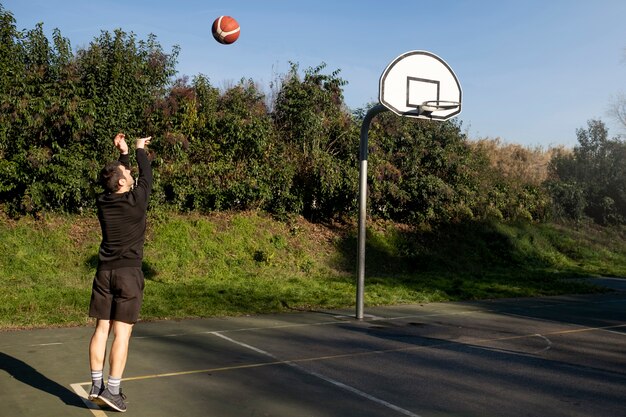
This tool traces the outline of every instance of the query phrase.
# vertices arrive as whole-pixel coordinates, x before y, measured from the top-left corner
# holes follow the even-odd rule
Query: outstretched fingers
[[[141,138],[136,140],[136,148],[141,149],[139,148],[143,148],[150,143],[151,139],[151,136],[143,138]]]

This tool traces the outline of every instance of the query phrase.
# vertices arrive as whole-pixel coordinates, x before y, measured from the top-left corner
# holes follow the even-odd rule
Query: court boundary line
[[[553,324],[566,324],[584,329],[588,327],[582,324],[575,323],[571,322],[564,322],[563,320],[559,320],[546,318],[529,316],[520,314],[504,312],[500,314],[502,314],[511,317],[519,318],[534,321],[536,321]],[[611,330],[612,326],[606,326],[604,327],[597,327],[596,329],[599,331],[603,331],[608,333],[626,336],[626,332],[619,332]],[[623,325],[618,325],[615,327],[623,327]]]
[[[209,372],[215,372],[278,365],[284,364],[289,361],[294,363],[319,361],[380,354],[418,350],[439,348],[451,345],[469,345],[469,343],[457,341],[447,341],[428,345],[410,346],[398,348],[373,350],[321,356],[287,360],[277,360],[273,361],[204,369],[193,370],[136,376],[123,378],[122,381],[133,381],[186,375]],[[521,339],[537,337],[549,340],[546,336],[606,330],[616,328],[626,328],[626,324],[622,324],[599,327],[590,327],[549,332],[541,334],[537,333],[531,333],[520,335],[476,339],[471,343],[482,343]],[[73,383],[71,386],[82,386],[91,384],[91,381]],[[210,334],[216,335],[223,332],[217,331]],[[221,339],[226,337],[224,335],[220,335]]]
[[[86,391],[83,387],[84,383],[77,383],[73,384],[70,384],[71,387],[75,392],[81,399],[87,408],[92,412],[95,417],[107,417],[106,413],[97,405],[87,399],[88,395]]]
[[[287,360],[281,362],[304,373],[315,377],[340,388],[395,411],[410,417],[420,417],[419,415],[367,393],[356,388],[350,385],[345,384],[341,382],[317,372],[303,368],[295,362]],[[279,360],[276,356],[268,352],[245,343],[233,339],[217,332],[214,335],[230,342],[251,350],[274,359]]]
[[[220,332],[224,333],[239,332],[254,330],[268,330],[280,328],[315,326],[338,324],[349,322],[359,322],[352,315],[338,313],[334,317],[340,318],[344,320],[323,321],[311,323],[284,324],[272,326],[266,326],[239,328],[197,332],[179,333],[164,335],[133,336],[133,339],[145,339],[169,337],[175,337],[208,334],[212,332]],[[484,312],[484,313],[513,314],[494,308],[482,308],[479,304],[475,307],[471,307],[467,309],[454,312],[440,312],[424,314],[412,314],[390,317],[385,317],[375,316],[361,322],[389,321],[425,317],[451,316]],[[538,299],[545,299],[556,298],[550,303],[538,303],[533,305],[513,307],[514,310],[521,309],[551,308],[569,304],[570,300],[558,301],[556,299],[564,296],[548,297],[514,298],[513,301]],[[68,342],[50,342],[39,344],[22,344],[0,345],[0,349],[6,349],[23,346],[36,347],[40,347],[56,345],[63,345]],[[577,301],[575,303],[592,304],[617,303],[626,302],[624,298],[612,300],[599,300]],[[430,304],[447,304],[454,305],[463,303],[457,302],[445,302],[443,303],[427,303]],[[320,312],[312,311],[299,311],[299,313],[320,314]],[[579,326],[584,326],[576,323],[562,322],[561,323]],[[147,322],[138,322],[146,324],[159,322],[145,321]],[[533,317],[531,316],[519,315],[522,317]],[[25,331],[35,330],[37,329],[25,329]],[[581,297],[583,296],[592,294],[582,294]],[[506,299],[496,300],[499,301],[505,301]],[[397,305],[397,307],[402,307],[402,305]],[[386,306],[391,308],[395,306]]]
[[[513,316],[516,314],[504,312],[496,308],[483,308],[480,306],[476,306],[453,312],[438,312],[423,314],[412,314],[389,317],[373,316],[369,319],[360,321],[349,315],[343,314],[336,314],[335,317],[343,319],[338,320],[314,322],[312,323],[297,323],[281,324],[269,326],[246,327],[229,329],[161,335],[151,336],[132,336],[136,339],[145,339],[167,337],[176,337],[217,333],[230,333],[243,332],[257,330],[271,330],[285,328],[332,325],[348,323],[360,322],[364,323],[382,321],[391,321],[407,319],[426,318],[445,316],[451,316],[472,314],[479,313],[491,313],[504,314]],[[565,304],[570,304],[569,300],[560,302],[544,303],[538,303],[533,305],[513,307],[514,310],[523,309],[534,309],[560,307]],[[615,300],[593,300],[585,301],[584,304],[599,304],[619,302],[626,302],[626,299],[619,299]],[[585,326],[580,324],[555,320],[554,322],[570,325],[581,326]],[[301,313],[321,314],[319,312],[313,311],[302,311]],[[525,316],[520,314],[519,317],[532,318],[532,316]]]
[[[430,349],[436,349],[453,345],[459,345],[478,348],[489,348],[485,346],[470,346],[469,342],[451,341],[447,340],[443,342],[429,345],[411,346],[389,349],[372,350],[366,351],[287,360],[281,360],[270,353],[250,345],[237,341],[222,334],[226,331],[201,332],[200,334],[211,334],[276,360],[272,361],[222,367],[147,375],[123,378],[122,381],[127,382],[168,377],[254,368],[279,365],[287,365],[347,390],[382,405],[386,403],[388,407],[411,417],[421,417],[416,414],[379,399],[355,388],[301,367],[297,363],[302,363],[381,354],[399,352],[406,352]],[[537,333],[489,338],[477,339],[471,343],[483,343],[539,337],[549,342],[548,349],[552,346],[548,336],[597,331],[607,331],[618,328],[626,328],[626,323],[616,325],[597,327],[589,327],[554,331],[541,334]],[[83,386],[92,384],[90,381],[69,384],[80,397],[95,417],[106,417],[104,411],[95,404],[86,399],[87,394]],[[510,354],[520,354],[519,352],[506,352]]]

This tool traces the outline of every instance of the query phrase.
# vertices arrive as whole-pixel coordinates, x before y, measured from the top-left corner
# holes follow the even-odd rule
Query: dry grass
[[[538,185],[545,181],[548,175],[548,168],[550,161],[555,154],[561,152],[570,152],[572,151],[562,146],[545,149],[541,147],[525,147],[518,144],[514,144],[506,143],[499,138],[483,138],[469,143],[475,150],[483,152],[488,158],[495,171],[500,173],[506,178],[517,180],[523,183]]]

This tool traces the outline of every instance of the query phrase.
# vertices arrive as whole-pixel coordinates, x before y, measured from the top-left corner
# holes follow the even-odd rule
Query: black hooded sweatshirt
[[[136,158],[139,169],[139,175],[136,185],[131,191],[123,193],[114,193],[110,192],[99,195],[96,202],[102,234],[102,241],[100,245],[99,254],[98,270],[109,270],[124,267],[141,267],[142,265],[146,226],[146,213],[153,180],[151,167],[145,149],[136,149]],[[129,169],[129,154],[119,156],[119,161]]]

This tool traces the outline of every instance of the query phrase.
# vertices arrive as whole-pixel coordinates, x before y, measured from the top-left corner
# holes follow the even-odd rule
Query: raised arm
[[[113,140],[115,147],[119,150],[120,154],[119,160],[122,164],[128,168],[130,168],[129,148],[126,142],[124,133],[118,133]]]
[[[115,147],[119,150],[121,154],[128,154],[129,149],[127,144],[125,140],[125,134],[123,133],[119,133],[115,136],[114,141],[114,143]]]
[[[146,138],[137,139],[135,145],[137,162],[139,169],[139,177],[137,181],[137,192],[142,194],[145,198],[146,204],[150,194],[153,180],[152,171],[147,155],[147,151],[146,146],[150,143],[151,137],[144,137]]]

